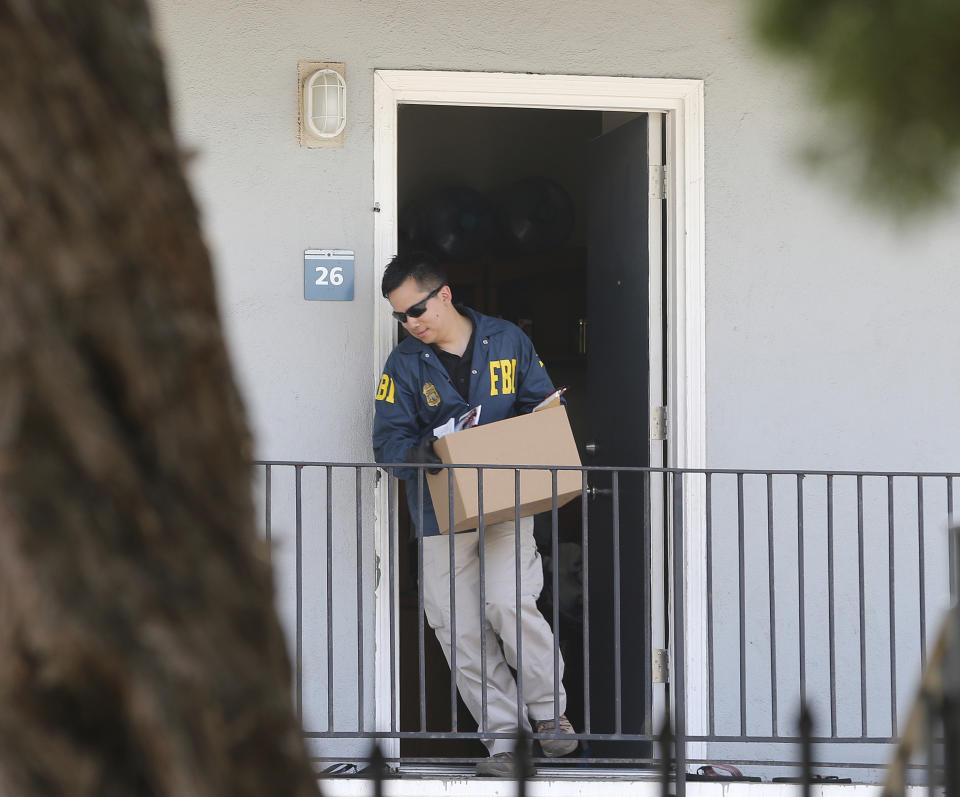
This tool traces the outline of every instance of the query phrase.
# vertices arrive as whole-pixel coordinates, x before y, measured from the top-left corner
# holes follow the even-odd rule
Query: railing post
[[[295,465],[295,593],[296,597],[295,646],[295,678],[296,708],[298,720],[303,721],[303,689],[302,685],[303,663],[303,584],[302,567],[303,563],[302,524],[302,465]]]
[[[387,769],[386,764],[379,742],[375,738],[370,758],[370,773],[372,777],[374,789],[374,797],[383,797],[383,784]]]
[[[334,690],[333,686],[335,682],[334,665],[333,582],[333,475],[332,466],[327,465],[325,469],[326,481],[326,519],[325,532],[326,554],[326,630],[328,642],[327,647],[327,730],[333,732],[335,727],[334,712]]]
[[[661,756],[660,766],[661,782],[661,786],[660,793],[661,797],[672,797],[669,786],[671,769],[673,765],[673,757],[674,741],[671,728],[669,712],[667,712],[662,728],[658,736],[658,740],[660,744]]]
[[[514,752],[514,760],[515,764],[514,771],[517,782],[517,797],[527,797],[527,781],[536,774],[531,755],[531,736],[522,730],[518,734]]]
[[[272,497],[271,474],[271,465],[267,464],[265,467],[265,539],[267,546],[267,550],[268,562],[272,561]]]
[[[673,526],[672,530],[673,622],[672,634],[673,640],[673,680],[675,687],[671,692],[674,717],[673,727],[676,768],[676,797],[685,797],[686,773],[685,706],[685,681],[684,562],[683,480],[683,472],[673,471],[672,508]]]
[[[801,700],[798,727],[800,735],[799,740],[801,755],[801,777],[803,793],[803,797],[810,797],[812,780],[812,730],[813,726],[811,713],[805,700]]]
[[[960,572],[960,524],[952,526],[949,530],[948,547],[950,578],[949,586],[951,602],[955,604],[960,604],[960,588],[958,588],[956,575]],[[953,523],[954,520],[951,514],[948,518],[948,522]],[[952,505],[949,511],[952,513]]]
[[[945,662],[942,706],[944,739],[945,782],[946,794],[954,797],[960,793],[960,599],[954,594],[948,622],[953,623],[952,633],[948,632],[949,643]],[[949,531],[953,544],[951,554],[960,559],[960,525],[955,525]],[[931,742],[930,754],[932,757],[934,746]],[[954,573],[960,573],[960,568],[955,567]]]
[[[388,512],[388,569],[390,653],[390,679],[391,689],[396,690],[391,700],[391,732],[399,731],[398,718],[399,686],[397,676],[397,653],[398,649],[397,638],[399,609],[397,591],[398,584],[395,518],[392,510],[395,503],[394,490],[394,483],[392,477],[388,476],[388,504],[390,508]]]
[[[358,682],[357,715],[359,732],[364,732],[364,710],[365,704],[364,693],[364,625],[363,614],[364,610],[363,555],[362,494],[362,467],[355,467],[355,472],[356,574],[357,624],[357,671],[360,675]]]

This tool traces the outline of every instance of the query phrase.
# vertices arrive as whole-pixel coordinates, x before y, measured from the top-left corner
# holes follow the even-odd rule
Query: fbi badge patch
[[[437,390],[433,383],[428,382],[423,385],[422,391],[429,406],[434,407],[441,403],[441,399]]]

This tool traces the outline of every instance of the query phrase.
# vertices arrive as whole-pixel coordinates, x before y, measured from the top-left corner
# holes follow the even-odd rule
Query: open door
[[[660,245],[649,235],[652,247],[649,264],[649,399],[651,405],[665,405],[668,372],[671,404],[684,408],[681,428],[671,430],[675,460],[665,461],[666,442],[649,447],[651,466],[702,467],[705,438],[705,362],[702,333],[704,325],[703,81],[686,79],[378,70],[374,77],[374,192],[380,212],[375,215],[374,262],[382,266],[397,250],[399,213],[409,196],[452,181],[484,190],[508,180],[504,167],[559,177],[577,169],[589,142],[609,127],[608,121],[638,111],[652,111],[649,165],[663,164],[652,151],[662,141],[671,159],[670,218],[660,227],[668,202],[649,201],[648,225],[663,237]],[[418,731],[420,707],[437,691],[440,717],[427,728],[441,732],[450,728],[449,672],[427,673],[427,696],[417,681],[417,606],[401,586],[392,590],[377,590],[376,727],[383,731]],[[642,623],[653,625],[653,647],[663,647],[668,633],[664,604],[664,555],[663,480],[654,475],[650,492],[652,543],[649,560],[637,562],[630,577],[653,581],[641,599],[652,602],[652,612],[633,618],[633,626],[647,640]],[[700,705],[706,666],[698,654],[706,609],[698,577],[687,588],[687,633],[694,637],[685,663],[698,682],[689,681],[690,699]],[[405,550],[406,533],[389,520],[393,504],[386,480],[381,480],[375,491],[378,513],[375,525],[378,556],[385,557],[397,542]],[[587,314],[586,239],[573,241],[584,250],[583,265],[576,253],[568,250],[564,278],[583,271],[583,279],[570,279],[570,311],[576,310],[575,329],[582,329]],[[640,661],[628,662],[623,678],[639,676],[644,713],[653,706],[655,729],[667,702],[664,688],[643,677],[651,669],[647,650]],[[571,115],[601,116],[579,147],[556,141],[556,170],[542,167],[558,134],[576,127],[575,119],[556,120],[558,106]],[[702,502],[688,492],[686,564],[695,572],[701,557]],[[544,351],[554,383],[571,385],[567,414],[586,393],[586,365],[579,383],[557,365],[562,358]],[[375,362],[382,363],[397,340],[395,330],[380,310],[374,338]],[[477,299],[498,289],[482,270],[468,282],[474,294],[460,297],[483,308]],[[568,715],[583,696],[572,696],[570,685],[579,681],[574,665],[583,648],[567,651]],[[444,755],[443,751],[404,751],[392,732],[384,740],[389,756]],[[538,132],[522,130],[516,120],[535,111],[551,118]],[[395,658],[402,648],[394,639],[413,639],[413,662]],[[585,406],[581,409],[582,425],[573,424],[577,442],[589,442]],[[472,115],[454,127],[435,114]],[[594,667],[590,681],[612,679],[612,670]],[[543,283],[550,289],[557,284],[556,258],[551,258],[551,271]],[[549,324],[558,309],[552,296],[543,298]],[[669,285],[670,362],[664,333]],[[604,317],[593,314],[593,350],[600,348],[596,332]],[[610,571],[593,574],[592,587],[611,579]],[[414,131],[410,112],[429,114]],[[601,495],[587,505],[596,518]],[[534,319],[533,332],[538,339],[545,326]],[[409,726],[403,718],[408,706],[415,718]],[[389,621],[400,604],[397,628]],[[692,701],[687,707],[690,718],[698,711]],[[651,134],[658,129],[663,133],[658,143]],[[471,106],[459,105],[469,92]],[[584,453],[584,464],[599,462]],[[643,356],[641,339],[633,353]],[[487,313],[500,314],[498,308],[486,306]],[[506,115],[501,119],[489,118],[495,111]],[[405,743],[434,741],[405,738]],[[586,360],[581,346],[574,353]],[[645,191],[642,178],[634,186]]]
[[[459,258],[442,257],[455,298],[478,310],[517,323],[532,339],[555,384],[569,386],[567,410],[586,465],[627,467],[663,464],[649,444],[649,405],[662,403],[662,341],[660,263],[662,204],[649,197],[648,163],[659,164],[661,114],[442,106],[410,106],[399,115],[398,198],[405,209],[438,192],[455,206],[458,196],[480,193],[499,202],[531,178],[553,181],[568,193],[577,212],[567,236],[529,251],[505,251],[499,241]],[[567,715],[578,731],[599,734],[650,734],[650,712],[661,693],[652,687],[651,648],[661,644],[663,621],[662,583],[649,583],[662,561],[662,480],[645,472],[624,473],[619,477],[616,514],[610,471],[593,474],[588,502],[588,546],[582,546],[582,502],[578,500],[560,509],[555,534],[549,512],[535,518],[536,534],[544,560],[545,586],[538,605],[557,633],[566,666]],[[446,733],[455,713],[459,729],[472,729],[474,723],[462,705],[451,706],[450,676],[429,627],[420,641],[415,545],[407,546],[407,509],[400,496],[399,546],[400,727],[406,732]],[[399,748],[405,763],[483,756],[481,743],[452,734],[447,738],[406,738]],[[648,743],[599,740],[557,763],[576,767],[578,759],[648,759]],[[473,229],[457,219],[473,219],[473,204],[457,216],[451,207],[429,219],[438,247]],[[400,244],[423,229],[415,213],[401,213]],[[530,206],[530,225],[545,223],[555,206]],[[452,140],[462,145],[444,158],[437,155]],[[455,180],[470,191],[449,191],[449,181]],[[510,150],[502,148],[503,131],[509,131]],[[583,606],[589,603],[585,628]]]
[[[589,404],[585,465],[620,467],[650,466],[650,317],[648,119],[645,114],[596,138],[589,146],[588,305],[588,348]],[[650,733],[652,704],[651,639],[651,502],[650,475],[643,472],[599,472],[590,474],[589,531],[589,587],[591,731],[595,733]],[[649,743],[599,741],[591,743],[591,756],[641,757],[649,755]]]

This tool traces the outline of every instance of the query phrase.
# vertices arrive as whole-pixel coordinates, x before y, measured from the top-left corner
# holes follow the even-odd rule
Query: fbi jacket
[[[429,345],[411,336],[400,342],[387,359],[376,393],[373,444],[376,461],[382,464],[407,463],[407,450],[432,434],[435,428],[475,406],[481,405],[480,424],[492,423],[530,411],[554,389],[529,337],[513,323],[481,314],[461,305],[458,310],[472,319],[475,329],[473,350],[470,354],[472,363],[468,401],[464,401],[437,355]],[[408,502],[415,524],[419,525],[417,467],[395,467],[393,475],[405,480]],[[423,536],[435,536],[439,531],[425,477],[423,483]]]

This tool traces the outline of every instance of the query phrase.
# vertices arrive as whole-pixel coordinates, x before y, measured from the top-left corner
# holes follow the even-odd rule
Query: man
[[[434,428],[480,404],[480,423],[490,423],[530,411],[554,389],[528,337],[515,324],[486,316],[454,302],[445,272],[429,254],[398,255],[386,266],[381,291],[393,307],[393,314],[409,334],[389,356],[377,391],[373,443],[377,462],[440,464],[432,446]],[[485,629],[481,629],[479,532],[475,530],[455,534],[456,669],[459,692],[483,732],[518,733],[518,688],[510,668],[517,669],[517,612],[515,578],[515,523],[511,521],[484,527]],[[557,737],[540,741],[545,756],[570,754],[579,745],[564,714],[566,697],[562,683],[557,684],[559,720],[555,726],[553,633],[535,605],[543,584],[542,566],[533,535],[533,517],[520,519],[521,635],[523,729]],[[451,636],[449,540],[440,534],[429,494],[424,483],[422,514],[424,599],[425,615],[450,663]],[[491,757],[477,765],[477,774],[510,777],[515,774],[511,739],[484,739]],[[420,524],[420,490],[416,468],[396,468],[396,475],[406,480],[408,501],[415,525]],[[487,725],[483,724],[481,634],[486,634]]]

